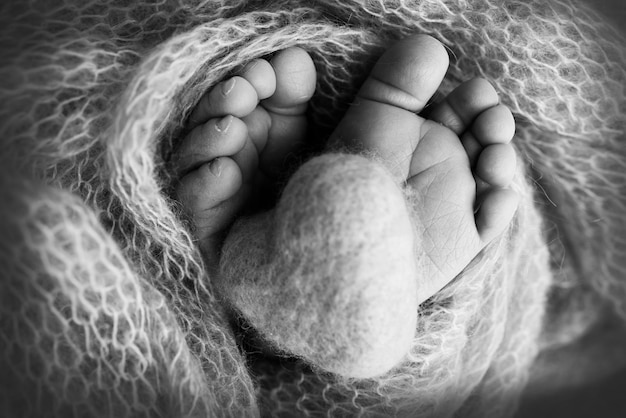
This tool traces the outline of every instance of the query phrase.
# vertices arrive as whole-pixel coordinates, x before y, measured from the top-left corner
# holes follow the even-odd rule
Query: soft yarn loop
[[[325,0],[145,2],[64,0],[56,2],[5,1],[0,19],[0,43],[4,58],[0,74],[1,202],[0,207],[0,365],[0,414],[4,416],[234,416],[280,415],[287,416],[510,416],[515,410],[537,352],[549,342],[540,335],[543,323],[550,325],[551,340],[564,344],[585,332],[588,323],[563,319],[584,313],[610,311],[626,322],[626,233],[623,218],[626,208],[626,58],[623,38],[595,14],[572,1]],[[263,360],[247,363],[191,236],[176,203],[167,197],[173,182],[167,164],[191,108],[208,88],[252,59],[298,44],[313,56],[319,76],[311,113],[320,150],[328,130],[337,123],[374,60],[390,41],[415,33],[428,33],[450,48],[453,62],[441,92],[472,76],[484,76],[496,86],[502,101],[515,112],[519,126],[516,142],[521,158],[515,184],[523,201],[509,233],[488,248],[459,278],[421,307],[409,358],[382,378],[365,380],[342,379],[295,361],[293,368]],[[259,232],[251,226],[237,229],[250,237]]]

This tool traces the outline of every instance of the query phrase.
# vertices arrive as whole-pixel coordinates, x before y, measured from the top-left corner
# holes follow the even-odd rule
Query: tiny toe
[[[210,209],[222,203],[234,195],[241,186],[242,182],[241,172],[237,163],[232,159],[228,157],[219,157],[199,167],[182,178],[177,189],[177,198],[189,211],[193,215]]]
[[[476,175],[490,185],[498,187],[505,187],[509,185],[513,179],[516,169],[516,154],[512,145],[508,144],[496,144],[485,147],[479,155],[475,168]]]
[[[514,191],[510,189],[498,188],[494,188],[485,193],[482,198],[476,215],[476,226],[482,241],[486,244],[490,242],[504,231],[510,223],[517,209],[519,201],[519,195]]]
[[[301,48],[295,47],[291,47],[277,53],[271,60],[271,64],[275,72],[276,86],[274,94],[269,98],[263,101],[263,106],[269,111],[284,115],[300,115],[304,113],[308,103],[314,92],[316,84],[316,72],[314,64],[309,54]]]
[[[476,117],[472,126],[472,131],[478,141],[484,146],[495,144],[504,144],[508,143],[512,140],[515,133],[515,120],[510,110],[505,105],[497,105],[486,110]]]
[[[194,128],[181,142],[172,159],[174,172],[180,177],[206,163],[218,157],[234,155],[242,149],[248,136],[246,125],[242,120],[229,115],[225,117],[212,119],[205,123]]]
[[[276,87],[276,75],[272,66],[269,62],[263,59],[255,59],[245,66],[240,75],[252,85],[256,91],[258,99],[259,100],[267,99],[275,93]]]
[[[237,117],[242,117],[250,113],[258,105],[258,98],[255,88],[245,78],[238,76],[234,76],[218,84],[202,97],[200,101],[193,110],[189,118],[189,124],[192,126],[203,123],[212,118],[220,117],[228,115],[233,115]]]
[[[427,112],[427,117],[444,125],[459,135],[468,129],[471,125],[473,120],[485,110],[497,105],[499,101],[498,94],[492,85],[484,79],[480,78],[476,78],[463,83],[454,90],[441,102],[430,107]]]
[[[176,191],[176,196],[193,222],[196,236],[203,246],[203,241],[224,230],[230,223],[239,209],[237,201],[231,199],[240,189],[242,185],[242,177],[238,165],[231,159],[227,157],[221,157],[201,166],[181,179]]]

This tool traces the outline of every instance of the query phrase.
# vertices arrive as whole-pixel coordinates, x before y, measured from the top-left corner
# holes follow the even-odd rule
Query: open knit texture
[[[514,414],[537,352],[573,341],[605,314],[626,322],[626,146],[626,58],[623,38],[587,8],[570,1],[421,0],[156,1],[3,1],[0,16],[2,63],[0,70],[0,196],[0,366],[0,415],[5,416],[164,416],[256,416],[260,414],[292,416],[506,416]],[[340,378],[309,364],[316,353],[280,353],[297,355],[299,360],[279,362],[269,354],[246,357],[203,263],[178,205],[170,197],[173,180],[168,170],[168,159],[184,132],[184,121],[205,90],[252,59],[298,45],[312,54],[318,73],[318,85],[310,110],[313,148],[322,149],[328,133],[341,117],[375,59],[390,42],[413,33],[428,33],[443,42],[451,52],[451,68],[440,92],[476,75],[489,79],[516,116],[520,165],[514,184],[523,199],[508,233],[485,250],[454,282],[421,306],[417,316],[417,332],[408,358],[384,376],[364,380]],[[237,254],[237,239],[257,240],[263,230],[280,230],[282,216],[241,224],[229,238],[221,266],[242,269],[259,264],[252,249]],[[303,201],[285,192],[283,213],[300,210]],[[272,294],[295,310],[306,307],[307,300]],[[308,184],[302,175],[287,187],[299,194]],[[321,156],[331,166],[351,156]],[[322,333],[340,324],[327,317]],[[302,326],[320,326],[304,317]],[[259,324],[261,338],[273,345]]]

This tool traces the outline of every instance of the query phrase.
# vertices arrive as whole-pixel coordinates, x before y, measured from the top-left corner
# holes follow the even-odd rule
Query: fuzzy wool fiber
[[[419,272],[419,263],[423,257],[414,238],[414,225],[398,182],[383,166],[361,156],[326,154],[304,164],[289,181],[274,211],[242,220],[234,226],[222,251],[222,267],[217,280],[221,293],[232,308],[247,320],[259,336],[277,351],[301,358],[317,368],[344,376],[364,378],[381,375],[402,360],[411,347],[416,328],[420,279],[429,279]]]
[[[626,322],[626,156],[626,59],[624,38],[586,7],[569,0],[414,0],[300,0],[108,1],[4,1],[0,7],[0,142],[0,287],[0,415],[5,416],[155,417],[228,416],[510,416],[515,412],[537,354],[551,346],[570,344],[605,314]],[[515,185],[523,200],[509,232],[486,249],[455,281],[419,307],[408,357],[385,375],[372,379],[347,379],[315,368],[315,352],[287,352],[277,343],[273,354],[245,353],[213,278],[208,275],[179,205],[170,198],[173,182],[168,163],[191,109],[206,90],[253,59],[296,45],[312,54],[318,73],[317,89],[310,108],[312,149],[323,150],[325,139],[341,117],[377,56],[394,40],[416,33],[430,34],[445,44],[453,57],[441,94],[462,81],[480,75],[495,84],[502,102],[511,108],[517,119],[516,146],[521,159]],[[309,176],[294,176],[272,218],[240,223],[227,242],[259,242],[259,233],[270,241],[284,232],[286,219],[302,219],[302,214],[321,216],[288,190],[300,193]],[[254,297],[254,288],[241,295],[251,300],[251,325],[257,318],[254,309],[306,309],[306,300],[269,289],[263,302]],[[260,263],[250,245],[244,255],[227,243],[221,267],[241,270],[243,283]],[[303,316],[302,327],[318,327],[322,337],[341,331],[341,319],[326,318],[317,324]],[[281,325],[256,323],[262,340],[275,341],[268,331]],[[304,269],[324,264],[324,254],[311,256]],[[341,156],[320,156],[322,164],[341,164]],[[278,329],[288,337],[299,329]],[[333,350],[331,338],[319,349]],[[323,223],[311,230],[329,233]]]

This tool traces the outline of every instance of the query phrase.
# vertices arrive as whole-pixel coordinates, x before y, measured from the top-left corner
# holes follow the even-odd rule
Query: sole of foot
[[[515,173],[516,155],[511,143],[515,130],[514,118],[508,108],[500,104],[496,90],[485,80],[475,79],[462,84],[440,103],[429,106],[428,117],[420,116],[444,78],[449,63],[447,52],[441,43],[429,36],[419,35],[399,41],[384,53],[361,88],[354,103],[331,137],[331,149],[346,149],[372,156],[384,163],[404,187],[413,215],[417,246],[416,257],[419,261],[418,298],[420,303],[428,299],[458,275],[489,243],[506,230],[517,208],[519,196],[509,187]]]

